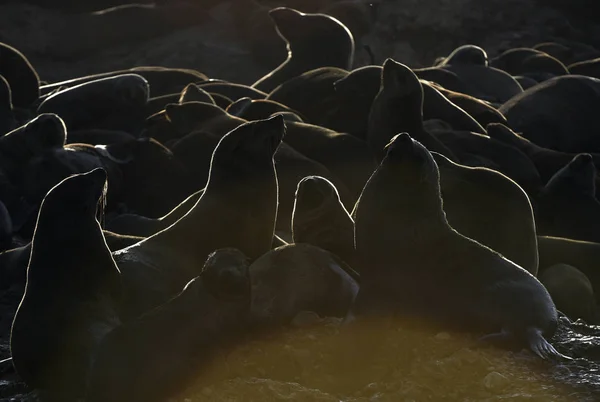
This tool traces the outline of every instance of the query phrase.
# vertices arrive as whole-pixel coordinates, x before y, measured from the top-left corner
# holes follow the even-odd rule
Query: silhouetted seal
[[[70,400],[83,394],[93,351],[101,339],[119,323],[115,308],[121,291],[120,274],[107,246],[96,213],[106,191],[106,173],[100,168],[87,173],[67,178],[49,192],[43,201],[34,235],[25,291],[14,320],[11,333],[11,351],[14,365],[19,375],[32,387],[40,389],[61,400]]]
[[[596,303],[592,284],[587,276],[575,267],[565,264],[557,264],[545,269],[540,277],[541,283],[546,287],[558,309],[566,315],[572,320],[583,319],[589,323],[595,323],[597,319],[596,314]]]
[[[104,338],[96,353],[85,400],[92,402],[119,401],[162,401],[180,393],[198,370],[215,358],[224,347],[242,333],[250,310],[250,280],[247,257],[237,249],[220,249],[209,255],[199,276],[191,280],[176,297],[130,322],[119,326]]]
[[[454,105],[462,110],[480,124],[480,127],[484,127],[488,124],[493,122],[506,123],[506,118],[495,108],[486,102],[469,95],[449,90],[442,87],[434,83],[426,82],[422,82],[424,90],[427,90],[426,86],[430,86],[438,91]],[[456,123],[456,117],[449,121],[455,129],[466,130],[485,134],[485,130],[469,128],[468,129],[464,123],[459,126]],[[427,113],[427,110],[424,110],[424,118],[435,117],[442,118],[446,117],[438,113]],[[425,91],[425,107],[428,102],[428,93]],[[433,104],[430,108],[435,110],[437,104]]]
[[[372,104],[369,115],[367,141],[372,150],[378,158],[382,159],[385,153],[384,148],[393,136],[400,132],[409,131],[430,150],[443,154],[451,159],[456,159],[451,151],[441,142],[424,130],[422,113],[423,107],[423,89],[416,75],[406,66],[388,58],[384,63],[381,73],[381,87]]]
[[[318,176],[308,176],[300,181],[298,185],[292,218],[292,235],[294,243],[304,243],[311,244],[333,253],[343,260],[356,271],[358,271],[354,246],[354,223],[350,215],[341,201],[336,188],[329,180]]]
[[[501,70],[489,66],[469,64],[445,64],[442,68],[455,74],[462,82],[466,83],[466,94],[485,100],[501,104],[507,101],[513,97],[523,92],[523,90],[513,77],[509,74]],[[457,91],[453,87],[448,89]]]
[[[456,164],[440,154],[432,153],[440,171],[440,183],[446,216],[450,225],[460,233],[494,250],[536,276],[538,271],[538,250],[534,215],[529,197],[517,183],[499,172],[486,168],[472,167]]]
[[[356,248],[361,264],[361,287],[353,310],[355,314],[395,312],[413,315],[438,323],[484,332],[502,331],[486,337],[490,339],[514,340],[527,345],[536,354],[544,359],[561,356],[543,337],[552,336],[557,326],[557,313],[549,294],[536,278],[522,268],[488,248],[456,232],[445,218],[440,191],[438,167],[430,152],[407,134],[396,135],[386,148],[387,154],[365,187],[354,211]]]
[[[568,164],[551,178],[535,199],[534,208],[536,216],[536,223],[539,235],[563,237],[573,239],[600,242],[600,203],[595,196],[596,190],[595,186],[597,174],[591,155],[587,154],[579,154]]]
[[[329,252],[308,244],[292,244],[274,249],[257,260],[249,267],[252,285],[252,294],[251,317],[253,324],[259,328],[275,325],[288,325],[299,313],[309,311],[315,313],[322,317],[345,317],[358,293],[358,275],[341,260]]]
[[[337,131],[350,133],[364,139],[364,135],[356,135],[353,114],[346,111],[348,102],[353,99],[338,92],[335,83],[349,75],[349,71],[335,67],[320,67],[303,73],[282,83],[268,95],[267,99],[281,103],[300,113],[308,122],[332,129]],[[365,108],[370,108],[370,102]]]
[[[284,135],[285,127],[282,117],[276,117],[244,124],[222,137],[213,153],[208,183],[201,197],[187,214],[170,227],[133,246],[114,253],[115,259],[121,270],[126,291],[122,312],[123,317],[132,318],[165,302],[183,287],[190,279],[194,277],[210,252],[223,247],[235,247],[254,260],[271,249],[277,211],[278,196],[277,183],[273,157]],[[236,227],[235,232],[230,231],[230,227]]]
[[[568,66],[568,69],[571,74],[582,75],[586,76],[600,79],[600,58],[594,58],[596,59],[587,60],[574,63]]]
[[[184,200],[176,207],[167,214],[159,218],[149,218],[144,216],[133,214],[121,214],[113,219],[107,221],[106,226],[107,229],[121,234],[144,237],[149,237],[170,226],[187,213],[197,202],[203,193],[203,189],[194,193]]]
[[[324,160],[331,156],[329,161],[339,169],[343,169],[346,164],[355,164],[344,172],[345,177],[350,177],[349,183],[359,183],[358,187],[364,185],[364,169],[371,162],[369,152],[362,143],[347,139],[348,135],[342,135],[320,127],[295,123],[287,123],[286,142],[290,134],[293,139],[279,147],[275,155],[275,160],[278,174],[279,194],[279,208],[277,228],[290,232],[289,226],[297,183],[303,178],[310,175],[319,175],[327,178],[335,184],[344,202],[352,202],[347,185],[321,162],[312,159],[316,156]],[[166,111],[172,124],[176,126],[176,131],[192,133],[177,142],[172,147],[175,154],[189,170],[198,189],[203,188],[206,182],[208,168],[210,160],[209,152],[226,132],[246,122],[245,120],[231,115],[216,106],[197,102],[189,102],[181,105],[169,105]],[[302,145],[302,151],[293,148],[298,144]],[[306,155],[308,151],[314,152],[315,155]],[[352,162],[350,158],[357,158]]]
[[[45,99],[38,108],[38,113],[54,113],[60,115],[70,130],[91,129],[96,129],[100,128],[122,130],[136,134],[141,128],[143,121],[146,117],[145,108],[149,98],[149,86],[147,81],[138,74],[124,74],[117,76],[99,79],[94,81],[86,82],[53,94]]]
[[[481,134],[455,130],[441,130],[429,131],[433,136],[444,143],[455,154],[462,164],[475,167],[487,167],[505,174],[520,185],[529,194],[535,194],[543,185],[539,174],[534,164],[524,153],[510,145]]]
[[[40,90],[39,77],[36,71],[27,58],[18,50],[4,43],[0,43],[0,75],[4,77],[10,86],[12,93],[12,102],[15,107],[22,109],[27,109],[31,107],[37,102],[40,95]]]
[[[290,8],[280,7],[270,11],[271,17],[275,23],[279,36],[287,43],[288,57],[280,66],[253,84],[253,87],[265,92],[270,92],[279,85],[307,71],[322,67],[335,67],[345,69],[351,69],[354,58],[354,40],[350,31],[340,22],[334,18],[323,14],[305,14]]]
[[[41,114],[32,120],[1,137],[0,138],[0,168],[12,183],[16,183],[21,179],[20,175],[22,167],[32,158],[39,155],[48,150],[57,149],[64,147],[66,136],[66,129],[64,123],[60,117],[54,114]]]
[[[506,143],[520,150],[531,159],[539,173],[543,183],[547,183],[556,173],[567,165],[577,154],[557,151],[539,146],[516,133],[504,124],[492,123],[486,127],[487,132],[490,137]],[[600,165],[600,155],[596,154],[591,154],[593,160],[596,165]]]
[[[564,152],[578,153],[583,152],[600,152],[600,138],[594,134],[600,130],[600,122],[597,118],[596,112],[600,106],[600,81],[596,79],[577,75],[568,75],[550,79],[539,84],[516,96],[501,106],[499,110],[506,118],[510,127],[526,138],[540,146]]]
[[[189,69],[172,68],[153,66],[141,66],[129,69],[114,71],[105,73],[86,76],[64,81],[49,84],[41,87],[42,93],[47,94],[60,88],[70,88],[88,82],[120,75],[129,74],[135,74],[143,77],[152,89],[152,96],[156,97],[176,93],[181,91],[189,84],[203,82],[209,79],[207,76],[195,70]]]
[[[536,49],[528,48],[514,48],[506,51],[491,60],[491,65],[496,68],[500,69],[514,76],[521,75],[530,76],[535,79],[538,78],[541,80],[557,76],[569,74],[569,69],[559,60],[546,53]]]
[[[561,264],[566,264],[575,267],[587,276],[595,289],[600,288],[600,272],[597,268],[597,262],[600,257],[600,243],[576,240],[558,237],[546,236],[538,236],[538,243],[540,262],[540,278],[544,273],[545,269],[554,265]],[[600,302],[600,292],[596,291],[594,294],[596,299],[596,303]]]
[[[195,101],[208,103],[215,104],[214,98],[205,90],[201,88],[195,84],[188,84],[182,91],[179,98],[179,104],[191,101]]]
[[[482,48],[478,46],[470,44],[466,44],[457,48],[448,56],[441,61],[437,66],[454,65],[469,65],[488,66],[488,57],[486,51]]]

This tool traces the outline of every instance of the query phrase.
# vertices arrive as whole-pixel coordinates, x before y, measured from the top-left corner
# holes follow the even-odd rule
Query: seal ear
[[[195,101],[202,102],[212,104],[216,104],[214,98],[208,92],[201,88],[197,85],[192,83],[187,85],[182,91],[179,100],[179,105],[186,102]]]
[[[249,97],[244,97],[239,99],[227,107],[226,111],[230,114],[234,116],[241,117],[243,114],[252,103],[252,99]]]
[[[418,78],[410,68],[403,64],[399,63],[392,59],[389,58],[384,61],[381,77],[381,83],[382,87],[391,89],[395,92],[408,93],[412,92],[415,88],[415,82],[420,86]]]

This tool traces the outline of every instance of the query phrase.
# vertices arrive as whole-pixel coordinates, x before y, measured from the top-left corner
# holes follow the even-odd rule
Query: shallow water
[[[328,319],[305,323],[303,327],[290,328],[242,342],[220,355],[198,374],[198,379],[182,396],[172,400],[181,402],[214,401],[344,401],[350,402],[383,401],[545,401],[600,401],[600,327],[562,321],[552,343],[563,353],[576,359],[565,363],[546,363],[525,350],[513,351],[481,347],[474,336],[459,333],[437,332],[391,320],[361,322],[342,327],[340,320]],[[30,392],[14,378],[0,378],[0,401],[39,400],[35,392]]]
[[[181,401],[280,401],[291,400],[314,401],[533,401],[595,401],[600,399],[600,328],[574,324],[563,323],[553,342],[561,352],[576,357],[587,355],[590,359],[576,359],[565,364],[554,364],[543,362],[526,350],[515,352],[476,346],[474,337],[456,333],[435,333],[422,329],[409,328],[393,322],[370,322],[342,328],[338,320],[327,320],[310,327],[293,329],[248,342],[229,351],[201,375],[202,379],[192,386]]]

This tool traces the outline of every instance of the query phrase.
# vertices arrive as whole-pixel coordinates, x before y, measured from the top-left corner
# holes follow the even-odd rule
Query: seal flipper
[[[568,361],[573,359],[560,353],[544,338],[540,329],[533,327],[526,328],[524,335],[524,341],[533,353],[544,360],[564,360]],[[516,338],[513,333],[505,329],[504,328],[501,332],[487,335],[479,338],[479,342],[482,342],[506,345],[515,342]]]
[[[544,338],[540,329],[532,327],[528,327],[525,333],[526,340],[529,347],[531,351],[532,351],[541,358],[545,360],[573,360],[573,359],[560,353]]]

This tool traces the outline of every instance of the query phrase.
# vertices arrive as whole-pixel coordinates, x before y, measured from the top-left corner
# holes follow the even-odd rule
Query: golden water
[[[567,366],[553,365],[542,361],[526,351],[514,352],[476,346],[474,337],[455,333],[437,333],[411,328],[389,321],[361,323],[341,328],[338,320],[326,320],[318,324],[266,336],[241,344],[221,355],[199,376],[200,380],[191,387],[181,401],[359,401],[567,401],[600,400],[588,391],[576,388],[566,380],[573,374]],[[598,383],[597,373],[589,373],[595,377],[590,381]]]

